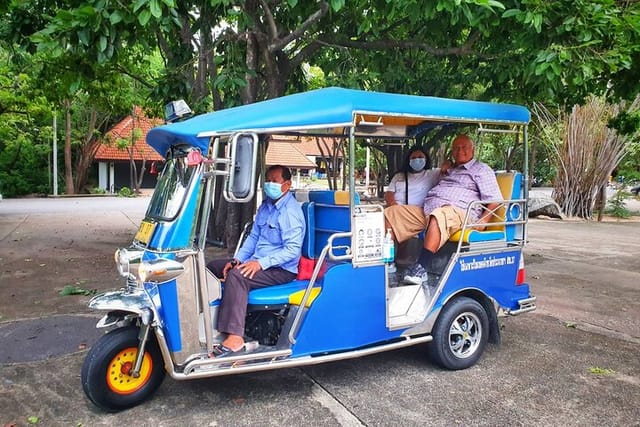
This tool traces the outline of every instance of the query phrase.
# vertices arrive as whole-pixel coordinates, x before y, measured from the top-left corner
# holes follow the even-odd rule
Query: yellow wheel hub
[[[137,353],[137,347],[130,347],[119,352],[111,361],[107,369],[106,378],[108,387],[114,392],[120,394],[129,394],[135,392],[145,385],[151,375],[152,365],[152,361],[150,356],[146,351],[143,359],[139,375],[136,379],[130,373],[134,366]]]

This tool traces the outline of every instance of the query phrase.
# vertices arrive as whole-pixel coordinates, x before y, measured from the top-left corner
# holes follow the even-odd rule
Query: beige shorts
[[[385,219],[390,227],[391,227],[397,242],[401,243],[415,236],[427,228],[428,222],[428,217],[426,217],[422,208],[408,205],[393,205],[384,210]],[[440,230],[440,241],[439,248],[441,248],[452,235],[461,229],[464,221],[465,212],[458,208],[450,205],[447,205],[436,209],[429,214],[435,218]]]

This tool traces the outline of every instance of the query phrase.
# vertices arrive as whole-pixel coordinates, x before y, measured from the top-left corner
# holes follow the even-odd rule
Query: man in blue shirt
[[[214,274],[225,282],[223,295],[218,314],[218,330],[228,335],[221,344],[214,347],[214,355],[218,357],[244,350],[244,332],[249,290],[289,282],[296,278],[305,230],[305,221],[300,205],[289,191],[291,184],[291,172],[287,167],[276,165],[268,168],[264,185],[265,199],[258,209],[251,232],[239,250],[235,258],[214,260],[209,263],[208,267]]]

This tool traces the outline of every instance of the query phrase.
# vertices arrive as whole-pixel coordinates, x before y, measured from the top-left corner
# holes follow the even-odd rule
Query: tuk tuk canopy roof
[[[420,133],[421,129],[449,123],[473,123],[493,125],[525,125],[529,123],[530,113],[525,107],[516,105],[366,91],[331,87],[291,95],[195,116],[184,121],[153,128],[147,135],[147,143],[163,156],[173,144],[185,143],[199,148],[203,153],[207,152],[211,136],[229,134],[242,131],[273,134],[286,133],[342,135],[346,127],[352,126],[361,127],[363,135],[401,137],[413,137]]]

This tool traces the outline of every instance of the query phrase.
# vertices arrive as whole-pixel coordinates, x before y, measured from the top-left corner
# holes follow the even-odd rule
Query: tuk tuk
[[[116,250],[115,262],[126,283],[123,288],[93,297],[88,307],[105,313],[96,326],[107,331],[88,352],[81,371],[82,387],[90,400],[105,411],[118,411],[138,404],[153,394],[167,373],[176,381],[324,363],[422,344],[433,361],[446,369],[465,369],[475,364],[488,344],[500,342],[498,318],[536,310],[535,299],[525,281],[523,251],[527,238],[527,127],[531,114],[522,106],[334,88],[326,88],[200,115],[150,130],[146,142],[167,159],[144,217],[129,247]],[[382,204],[369,202],[355,190],[355,142],[366,139],[396,144],[411,144],[427,132],[458,126],[474,127],[479,135],[497,133],[511,137],[524,147],[523,170],[495,172],[504,198],[493,212],[489,229],[480,232],[468,218],[463,227],[439,252],[444,265],[437,285],[405,283],[396,279],[389,262],[383,262],[384,218]],[[236,356],[212,357],[212,348],[223,339],[216,328],[219,304],[224,294],[224,284],[207,269],[205,257],[209,219],[216,202],[216,188],[230,202],[244,202],[260,195],[259,161],[265,159],[265,142],[274,135],[341,137],[348,145],[349,190],[295,190],[306,221],[302,256],[313,261],[312,273],[285,284],[250,291],[244,340],[253,348]]]

